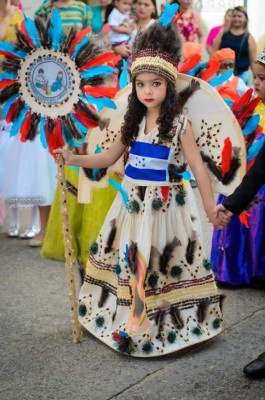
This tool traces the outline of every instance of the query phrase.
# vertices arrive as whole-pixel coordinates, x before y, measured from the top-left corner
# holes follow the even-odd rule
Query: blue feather
[[[162,26],[168,26],[171,22],[177,11],[179,7],[177,3],[173,4],[170,5],[166,3],[165,6],[165,10],[161,16],[160,15],[159,21]]]
[[[90,38],[89,34],[87,34],[87,35],[83,37],[81,41],[76,45],[73,53],[71,58],[74,59],[75,59],[80,50],[89,42]]]
[[[59,51],[60,50],[60,46],[64,36],[62,22],[60,14],[58,10],[59,9],[54,8],[52,12],[50,25],[48,29],[48,34],[51,40],[51,46],[55,51]]]
[[[104,108],[117,109],[115,102],[110,99],[106,97],[98,98],[93,97],[93,96],[85,94],[86,95],[80,94],[79,97],[86,102],[86,103],[91,104],[97,107],[97,111],[99,112]]]
[[[14,95],[13,95],[5,102],[3,107],[2,110],[2,118],[5,119],[6,119],[8,113],[11,107],[18,98],[21,97],[21,94],[16,94]]]
[[[108,75],[114,72],[115,72],[119,71],[115,68],[107,66],[101,65],[103,66],[98,66],[89,68],[85,71],[80,74],[81,78],[86,79],[99,75]]]
[[[44,149],[46,149],[48,148],[48,144],[47,143],[45,129],[44,130],[46,118],[45,116],[42,116],[40,120],[39,127],[40,136],[40,140]]]
[[[1,73],[0,76],[0,81],[5,80],[11,80],[16,79],[18,78],[18,74],[15,72],[3,72],[5,73]]]
[[[84,125],[83,125],[81,121],[78,120],[74,114],[75,113],[70,113],[70,117],[75,124],[79,131],[83,137],[80,141],[80,144],[83,144],[84,141],[87,133],[88,132],[88,128]]]
[[[211,86],[215,87],[220,85],[225,82],[229,79],[230,79],[233,74],[233,71],[231,70],[229,70],[225,72],[224,73],[213,78],[208,82]]]
[[[185,171],[181,173],[177,173],[177,175],[183,176],[181,177],[185,180],[189,180],[191,179],[191,175],[189,171]]]
[[[202,62],[198,64],[195,67],[189,71],[186,72],[186,75],[193,76],[195,76],[200,69],[202,69],[206,68],[207,64],[207,62]]]
[[[254,115],[248,120],[243,129],[243,133],[244,135],[248,135],[255,131],[260,121],[260,116],[261,115],[257,114],[255,115]]]
[[[11,129],[10,133],[10,137],[15,136],[19,133],[21,127],[25,119],[27,113],[29,109],[29,107],[27,106],[24,108],[23,108],[19,115],[15,120]]]
[[[93,168],[92,171],[92,176],[95,181],[96,179],[96,177],[99,170],[99,168]],[[95,154],[99,154],[103,151],[102,150],[98,144],[97,143],[96,149],[94,153]]]
[[[117,182],[114,180],[110,178],[108,180],[109,184],[113,186],[117,191],[119,191],[122,197],[123,202],[126,208],[127,208],[128,200],[128,196],[126,192],[124,190],[121,185],[121,183]]]
[[[28,53],[24,51],[19,49],[13,45],[11,43],[7,42],[0,41],[0,50],[4,51],[13,55],[16,57],[23,59],[28,55]]]
[[[75,147],[79,147],[84,143],[85,137],[84,135],[80,140],[78,140],[74,139],[70,134],[66,126],[63,123],[61,124],[62,128],[62,134],[65,142],[71,146]],[[74,114],[70,113],[70,117],[75,124],[77,125],[76,120],[73,119],[72,115]]]
[[[229,108],[231,108],[234,102],[230,99],[228,98],[223,98],[224,102],[226,103]]]
[[[34,46],[34,47],[39,48],[41,47],[41,44],[39,36],[38,31],[35,24],[33,20],[29,18],[23,13],[24,17],[24,21],[25,27],[27,31],[28,36],[30,37]]]
[[[124,261],[126,264],[127,267],[129,262],[128,256],[129,254],[129,248],[128,244],[126,244],[124,254],[123,252],[124,257]]]
[[[249,162],[255,157],[256,157],[264,143],[265,139],[265,133],[260,139],[252,144],[248,150],[247,157],[247,162]]]
[[[127,64],[126,60],[123,59],[122,61],[123,63],[122,71],[120,75],[119,82],[120,90],[121,90],[126,86],[128,85],[128,77]]]

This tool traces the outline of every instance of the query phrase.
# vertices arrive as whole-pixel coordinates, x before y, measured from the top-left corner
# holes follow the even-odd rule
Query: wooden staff
[[[73,255],[72,242],[71,238],[69,221],[67,203],[67,191],[64,170],[64,166],[63,157],[59,155],[58,160],[58,178],[60,191],[61,205],[63,232],[65,252],[65,268],[67,273],[68,281],[68,292],[71,308],[72,330],[73,339],[74,343],[78,343],[81,338],[81,326],[78,319],[78,314],[76,290],[75,277],[75,272]]]

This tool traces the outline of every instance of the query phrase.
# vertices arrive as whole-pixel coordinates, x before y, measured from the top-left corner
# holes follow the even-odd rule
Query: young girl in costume
[[[198,228],[199,217],[194,208],[192,189],[184,181],[187,160],[196,178],[205,210],[210,221],[223,227],[223,220],[217,221],[213,215],[215,204],[210,182],[194,138],[188,117],[184,112],[184,102],[198,86],[184,90],[180,94],[176,92],[177,66],[180,60],[182,44],[177,26],[164,27],[159,23],[154,23],[150,28],[142,33],[134,44],[131,70],[132,76],[132,90],[121,130],[112,146],[105,153],[90,155],[74,155],[64,149],[56,149],[56,153],[62,155],[66,164],[92,168],[106,168],[116,162],[128,148],[129,155],[122,184],[97,238],[92,245],[84,283],[81,289],[79,301],[79,316],[81,324],[90,332],[113,349],[138,357],[160,356],[209,339],[221,332],[222,317],[219,305],[220,299],[209,264],[203,250]]]
[[[20,152],[18,148],[22,151],[22,144],[15,138],[10,138],[9,134],[12,124],[6,122],[6,120],[2,118],[2,111],[0,108],[0,197],[5,197],[10,204],[10,199],[6,192],[7,185],[10,189],[10,166],[17,176],[18,180],[18,164],[13,162],[14,158],[14,146]],[[0,40],[8,42],[15,43],[16,40],[15,25],[19,25],[23,20],[23,15],[21,11],[22,5],[18,0],[0,0]],[[31,238],[39,232],[39,215],[38,208],[35,204],[30,207],[30,220],[28,225],[25,230],[20,231],[19,212],[19,208],[17,202],[15,201],[16,204],[12,204],[9,212],[10,216],[7,232],[7,235],[12,238],[19,236],[26,239]],[[18,196],[18,192],[16,190],[17,184],[13,180],[12,184],[15,191],[10,197],[14,197]],[[4,203],[2,200],[0,208],[4,209]],[[0,61],[4,62],[4,56],[0,56]],[[31,171],[27,171],[27,179],[31,172]],[[21,205],[25,205],[30,206],[30,203]],[[21,155],[17,155],[21,160]],[[19,183],[23,186],[24,182]],[[2,68],[0,65],[0,72]]]
[[[221,282],[236,285],[247,285],[252,283],[265,285],[265,248],[264,244],[265,234],[265,207],[264,203],[265,193],[265,185],[263,185],[255,198],[248,208],[248,223],[249,227],[247,227],[240,222],[237,216],[233,216],[232,220],[222,232],[214,231],[212,243],[212,248],[211,257],[216,275],[216,279]],[[259,128],[252,135],[246,136],[248,155],[247,153],[248,168],[252,167],[255,157],[265,141],[265,52],[263,51],[253,65],[254,88],[256,93],[261,99],[255,110],[254,114],[260,116]],[[221,195],[218,200],[218,203],[222,203],[225,197]]]

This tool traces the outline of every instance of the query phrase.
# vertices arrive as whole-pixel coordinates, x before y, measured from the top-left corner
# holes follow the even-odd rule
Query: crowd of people
[[[87,265],[86,277],[80,293],[80,321],[86,329],[111,347],[135,356],[161,355],[210,338],[219,332],[222,318],[217,288],[214,280],[235,286],[250,285],[265,289],[265,239],[264,168],[265,109],[265,52],[258,56],[254,38],[248,29],[248,13],[242,5],[225,11],[223,25],[212,27],[207,36],[200,16],[193,8],[193,0],[172,0],[179,5],[178,30],[165,30],[157,21],[165,6],[157,9],[156,0],[100,0],[100,4],[91,7],[85,2],[70,0],[45,0],[35,14],[46,21],[54,8],[59,9],[64,30],[75,26],[80,30],[91,26],[93,35],[101,35],[108,39],[108,44],[119,57],[127,60],[132,76],[132,93],[121,130],[110,150],[99,155],[89,156],[72,155],[65,149],[55,150],[65,160],[67,177],[72,186],[77,186],[78,176],[67,164],[87,168],[105,168],[115,163],[129,147],[133,148],[128,160],[122,185],[132,207],[129,214],[123,206],[123,196],[115,197],[114,189],[103,189],[92,205],[78,205],[76,197],[72,202],[73,240],[76,258]],[[195,142],[191,125],[184,111],[185,106],[178,101],[175,86],[176,66],[194,59],[194,55],[199,56],[201,65],[203,56],[218,62],[217,77],[230,70],[230,76],[216,87],[220,94],[225,92],[227,103],[237,100],[253,87],[253,96],[261,98],[254,112],[260,119],[259,128],[254,135],[245,135],[247,148],[248,173],[234,195],[226,198],[220,194],[216,208],[210,182]],[[9,206],[8,237],[28,239],[31,247],[42,247],[42,255],[63,261],[64,255],[59,208],[59,193],[56,189],[56,162],[37,139],[24,143],[16,136],[8,137],[13,123],[5,119],[2,106],[0,118],[0,223],[4,223],[4,208]],[[183,183],[169,185],[166,196],[160,189],[165,181],[154,174],[143,176],[145,192],[139,195],[139,179],[134,175],[135,157],[161,157],[170,146],[173,150],[173,167],[177,169],[187,161],[196,181],[208,219],[215,227],[212,244],[211,259],[215,275],[209,271],[210,262],[203,253],[203,246],[194,221],[199,218],[194,209],[181,207],[178,199],[185,197],[187,205],[192,203],[193,194],[190,185],[184,188]],[[197,275],[207,288],[199,304],[193,296],[190,319],[196,320],[196,308],[208,307],[215,318],[203,318],[201,323],[206,323],[207,331],[193,325],[194,335],[188,333],[182,345],[176,340],[176,331],[191,327],[180,316],[185,312],[176,305],[169,307],[169,297],[163,297],[153,314],[150,305],[147,301],[171,287],[172,299],[177,286],[189,281],[191,289],[195,291]],[[0,0],[0,41],[16,42],[16,25],[23,21],[23,4],[18,0]],[[245,368],[244,372],[251,377],[265,377],[265,356],[263,353],[256,361]],[[23,231],[19,224],[19,207],[31,207],[30,220]],[[156,53],[156,67],[152,63],[153,54],[147,52],[144,61],[136,55],[152,47]],[[242,224],[238,216],[248,207],[248,224]],[[115,279],[110,276],[110,267],[115,265]],[[137,331],[138,345],[131,340]],[[157,44],[150,44],[151,39],[160,37]],[[143,278],[147,282],[145,289],[139,284]],[[129,281],[133,302],[129,301]],[[100,204],[104,204],[99,213],[95,213]],[[170,257],[164,266],[162,257]],[[174,65],[174,69],[167,67],[168,63]],[[162,59],[165,52],[168,61]],[[118,69],[123,65],[118,61]],[[101,274],[97,273],[100,264]]]

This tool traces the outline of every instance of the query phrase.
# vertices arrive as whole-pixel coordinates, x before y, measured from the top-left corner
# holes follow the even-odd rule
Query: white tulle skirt
[[[10,142],[6,144],[7,149],[3,171],[2,197],[12,206],[32,206],[37,205],[42,206],[51,205],[53,199],[57,181],[57,166],[53,158],[49,153],[48,150],[43,148],[38,135],[33,141],[27,141],[25,144],[20,141],[19,135],[13,138],[9,138]]]

